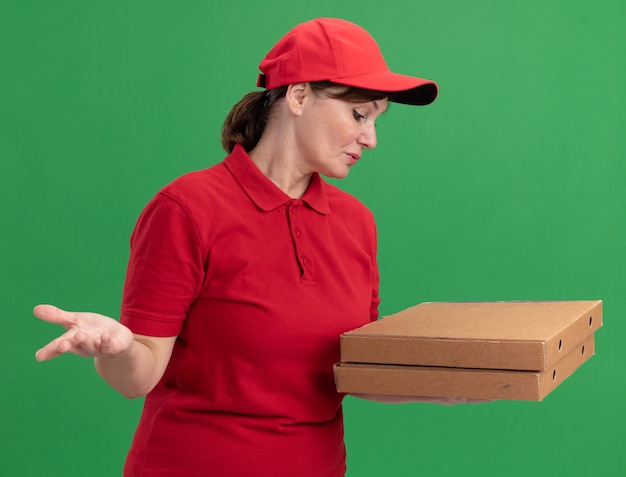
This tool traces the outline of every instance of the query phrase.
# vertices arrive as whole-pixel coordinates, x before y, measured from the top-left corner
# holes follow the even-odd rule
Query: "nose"
[[[376,147],[377,143],[376,129],[375,124],[371,121],[367,121],[363,126],[363,128],[358,138],[358,143],[363,147],[368,149],[372,149]]]

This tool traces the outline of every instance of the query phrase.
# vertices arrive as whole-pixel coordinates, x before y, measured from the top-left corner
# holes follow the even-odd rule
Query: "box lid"
[[[548,368],[602,326],[602,300],[585,301],[470,302],[466,303],[455,302],[423,303],[341,335],[341,360],[345,362],[497,369],[543,370]]]

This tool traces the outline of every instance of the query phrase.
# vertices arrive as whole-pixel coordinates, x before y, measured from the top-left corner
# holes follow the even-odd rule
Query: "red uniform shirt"
[[[303,199],[290,199],[262,174],[239,145],[229,157],[214,167],[185,175],[161,190],[142,212],[131,238],[131,251],[120,320],[136,333],[155,336],[178,336],[168,368],[158,386],[146,397],[143,413],[126,463],[125,476],[338,477],[345,473],[341,395],[336,392],[332,367],[339,359],[339,335],[378,317],[378,271],[376,261],[376,233],[372,213],[359,201],[314,175]]]

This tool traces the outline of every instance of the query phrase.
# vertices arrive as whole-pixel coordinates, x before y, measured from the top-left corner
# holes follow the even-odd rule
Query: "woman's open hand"
[[[134,340],[130,330],[115,319],[99,314],[87,312],[68,312],[51,305],[39,305],[34,308],[33,314],[39,319],[62,326],[67,331],[37,351],[35,356],[38,361],[48,360],[65,353],[71,353],[85,357],[109,357],[122,354],[131,348]]]

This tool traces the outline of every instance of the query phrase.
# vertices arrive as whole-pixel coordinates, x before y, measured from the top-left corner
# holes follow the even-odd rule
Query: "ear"
[[[290,111],[291,112],[296,115],[301,115],[305,101],[305,99],[310,93],[310,87],[308,83],[296,83],[288,86],[288,88],[285,96],[287,105]]]

